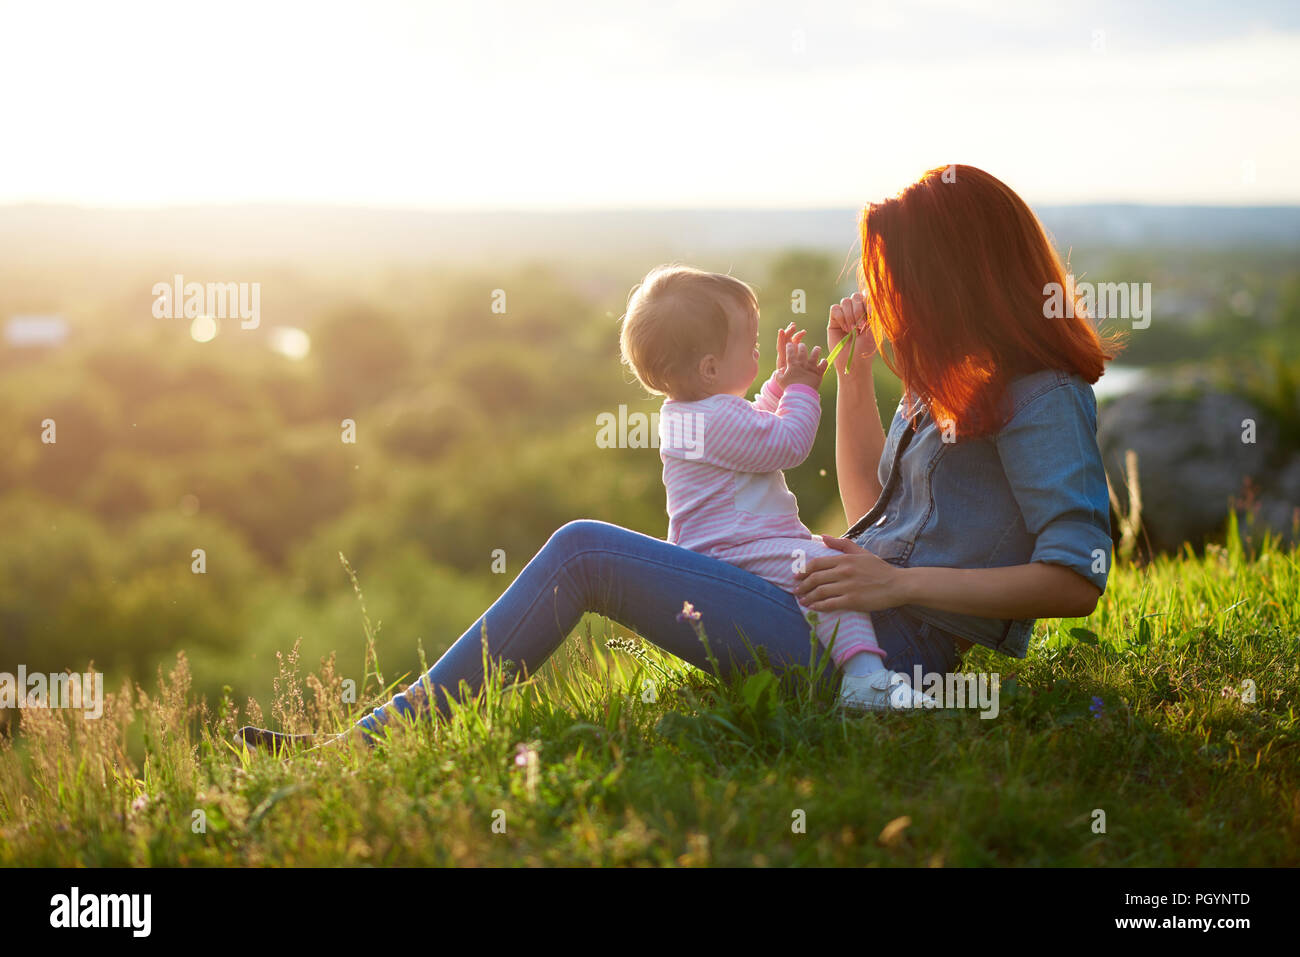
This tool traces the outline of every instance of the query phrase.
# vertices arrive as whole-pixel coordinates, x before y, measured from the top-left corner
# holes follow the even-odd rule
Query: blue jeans
[[[794,597],[761,578],[729,564],[640,533],[600,521],[582,520],[569,523],[557,530],[500,597],[433,665],[426,676],[439,712],[449,714],[446,698],[459,702],[458,685],[463,679],[473,695],[483,684],[483,633],[493,665],[507,658],[532,675],[549,658],[588,612],[603,615],[674,655],[712,674],[708,655],[694,628],[677,617],[686,601],[699,611],[709,646],[724,677],[739,667],[754,666],[754,657],[744,643],[764,650],[770,667],[778,673],[793,665],[812,665],[813,646],[809,627]],[[949,673],[959,658],[953,639],[895,608],[871,613],[878,641],[887,654],[886,666],[910,677],[918,663],[924,672]],[[419,681],[359,722],[370,732],[388,720],[390,712],[421,713]],[[819,681],[837,684],[840,675],[828,659]]]

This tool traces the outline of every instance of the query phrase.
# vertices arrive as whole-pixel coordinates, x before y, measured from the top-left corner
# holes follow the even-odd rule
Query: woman
[[[841,502],[851,526],[843,538],[825,537],[842,555],[810,561],[794,597],[744,570],[630,530],[596,521],[575,521],[559,529],[498,599],[425,675],[442,714],[463,680],[473,693],[483,685],[484,647],[493,662],[508,659],[533,674],[588,612],[600,613],[702,669],[711,670],[710,649],[724,673],[753,661],[747,641],[777,670],[809,663],[810,635],[800,604],[818,611],[853,609],[871,612],[888,669],[909,675],[951,672],[972,642],[1023,658],[1035,619],[1090,615],[1108,580],[1111,548],[1107,486],[1097,442],[1094,384],[1114,352],[1081,309],[1049,308],[1053,290],[1069,289],[1064,268],[1033,212],[1008,186],[977,168],[962,165],[934,168],[897,196],[866,208],[861,217],[863,293],[831,307],[828,346],[868,328],[849,371],[849,349],[837,357],[836,461]],[[870,359],[878,349],[905,389],[887,435],[880,425]],[[367,716],[352,730],[365,740],[394,714],[426,710],[419,682]],[[264,746],[315,742],[319,737],[244,728],[242,740]],[[684,602],[703,618],[709,649],[702,643]]]

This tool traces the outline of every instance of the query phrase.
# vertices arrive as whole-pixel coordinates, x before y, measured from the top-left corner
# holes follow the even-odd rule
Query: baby
[[[779,332],[776,370],[751,402],[745,398],[759,371],[758,304],[751,287],[732,277],[681,266],[661,266],[650,272],[630,297],[621,332],[622,357],[648,392],[665,396],[660,415],[660,449],[669,518],[668,541],[741,567],[792,593],[797,571],[814,558],[840,554],[815,537],[799,519],[797,501],[785,483],[782,470],[801,464],[811,451],[821,414],[818,390],[827,366],[816,347],[809,353],[800,333]],[[869,613],[843,611],[818,614],[813,622],[816,634],[843,675],[840,703],[851,710],[886,710],[916,706],[907,679],[885,668]]]

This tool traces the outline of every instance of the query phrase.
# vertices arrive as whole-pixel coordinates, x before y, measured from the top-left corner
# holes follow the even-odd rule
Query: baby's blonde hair
[[[758,311],[757,299],[750,285],[725,274],[707,272],[684,265],[663,265],[651,270],[631,292],[622,322],[620,340],[622,358],[649,393],[664,395],[689,395],[694,389],[699,359],[708,354],[721,355],[727,345],[729,322],[727,304]]]

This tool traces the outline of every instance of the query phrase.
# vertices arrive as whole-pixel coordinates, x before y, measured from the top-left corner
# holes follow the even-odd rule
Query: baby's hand
[[[817,390],[827,369],[827,364],[821,357],[820,347],[814,347],[810,353],[804,342],[786,342],[784,367],[777,370],[777,378],[784,389],[795,384],[803,384]]]
[[[787,344],[792,342],[797,344],[802,341],[807,331],[803,329],[796,329],[795,322],[790,322],[785,328],[778,330],[776,352],[776,366],[775,371],[778,376],[785,371],[787,360]]]

